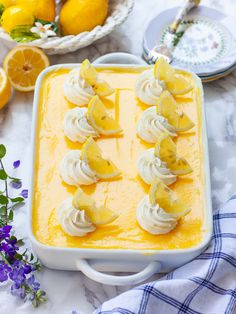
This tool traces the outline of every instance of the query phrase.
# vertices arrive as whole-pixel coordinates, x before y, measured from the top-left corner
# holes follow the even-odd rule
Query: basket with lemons
[[[64,53],[76,50],[90,44],[94,41],[106,35],[125,20],[133,6],[135,0],[65,0],[61,1],[51,0],[0,0],[0,38],[7,40],[13,40],[17,42],[30,44],[46,50],[48,54],[59,53]]]

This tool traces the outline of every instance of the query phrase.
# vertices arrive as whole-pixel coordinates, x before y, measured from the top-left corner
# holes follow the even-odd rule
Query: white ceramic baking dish
[[[49,71],[59,68],[73,68],[79,64],[63,64],[50,67],[43,71],[40,75],[37,81],[34,98],[33,122],[32,135],[32,163],[31,165],[32,175],[30,191],[30,206],[29,235],[35,251],[45,266],[55,269],[81,271],[90,278],[100,283],[114,285],[130,285],[139,283],[151,277],[154,273],[163,272],[167,272],[184,264],[196,257],[206,248],[210,240],[212,232],[212,210],[210,190],[210,179],[208,153],[208,147],[206,131],[206,122],[204,108],[202,111],[202,119],[204,151],[205,183],[205,192],[206,210],[204,214],[204,224],[203,226],[204,234],[202,242],[198,245],[188,249],[151,251],[127,250],[111,250],[91,249],[69,248],[50,247],[39,242],[35,237],[32,230],[32,208],[35,161],[35,143],[37,124],[38,102],[42,80]],[[99,58],[95,63],[98,68],[102,62],[102,67],[106,66],[119,67],[137,67],[145,65],[144,61],[132,55],[121,53],[114,53]],[[135,274],[125,276],[119,276],[107,274],[106,272],[130,272]],[[203,92],[201,82],[199,78],[193,74],[197,85],[200,86],[203,98]]]

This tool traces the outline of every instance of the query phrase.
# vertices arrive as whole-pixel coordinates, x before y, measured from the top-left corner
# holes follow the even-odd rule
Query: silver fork
[[[174,20],[170,26],[168,28],[168,32],[166,42],[165,44],[160,44],[156,45],[153,49],[151,49],[148,55],[148,59],[149,63],[154,63],[158,60],[157,59],[161,57],[165,58],[168,63],[171,63],[173,59],[172,50],[173,52],[173,44],[172,46],[173,39],[177,31],[178,27],[185,17],[191,10],[199,5],[201,0],[187,0],[183,7],[179,10]]]

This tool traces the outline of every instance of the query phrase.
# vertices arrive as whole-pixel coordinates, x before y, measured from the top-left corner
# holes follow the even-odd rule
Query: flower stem
[[[8,190],[8,186],[7,177],[4,181],[5,187],[5,195],[7,198],[8,199],[9,199]],[[5,210],[4,217],[7,225],[8,223],[8,204],[5,204]],[[1,167],[4,171],[5,172],[6,172],[3,164],[2,159],[0,159],[0,163]]]

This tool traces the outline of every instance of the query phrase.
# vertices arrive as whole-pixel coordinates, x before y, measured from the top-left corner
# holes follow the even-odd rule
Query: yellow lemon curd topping
[[[115,89],[115,93],[103,100],[107,110],[111,112],[123,130],[123,134],[112,137],[101,137],[96,140],[102,150],[117,166],[122,172],[122,176],[112,181],[101,181],[90,186],[82,186],[83,191],[91,195],[97,203],[111,209],[120,216],[109,225],[97,227],[95,231],[82,238],[69,236],[62,230],[56,215],[56,210],[65,199],[72,196],[76,188],[63,183],[59,175],[59,163],[70,149],[81,149],[81,144],[72,142],[63,135],[62,122],[67,111],[74,107],[65,98],[63,94],[63,85],[67,74],[70,70],[65,69],[53,70],[45,76],[42,83],[38,107],[38,127],[36,137],[36,149],[35,176],[33,194],[33,233],[38,241],[49,246],[77,248],[106,249],[121,249],[152,250],[181,249],[193,247],[201,242],[203,235],[203,229],[205,198],[205,182],[202,137],[201,113],[202,107],[200,90],[189,73],[181,72],[187,80],[195,86],[189,93],[176,99],[180,106],[196,125],[191,130],[180,135],[176,139],[178,154],[187,159],[193,170],[190,174],[179,178],[171,187],[177,194],[182,201],[192,209],[190,213],[181,218],[176,228],[167,234],[155,236],[141,229],[136,220],[136,208],[144,196],[148,194],[150,186],[144,183],[138,175],[137,162],[139,155],[145,150],[155,145],[143,142],[136,134],[136,125],[141,113],[148,107],[136,99],[134,90],[135,82],[138,76],[145,68],[134,69],[102,68],[97,69],[101,78],[106,80]]]

